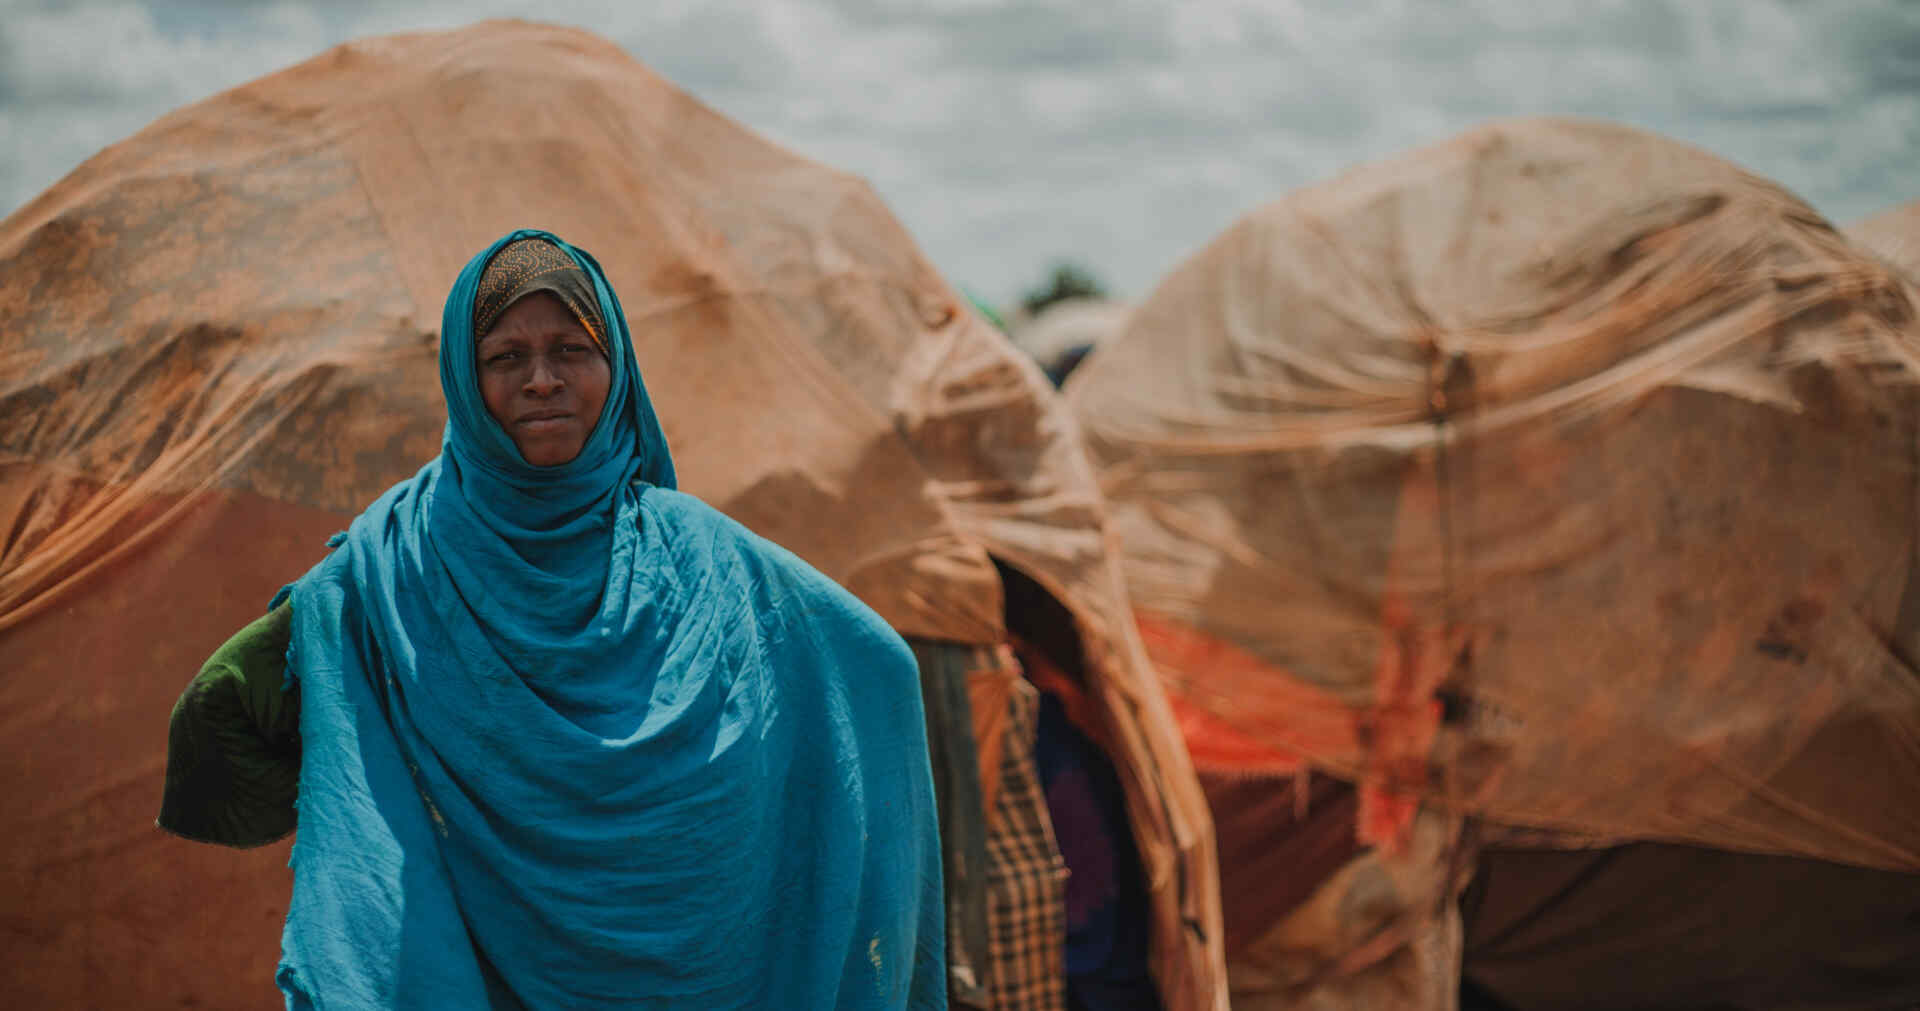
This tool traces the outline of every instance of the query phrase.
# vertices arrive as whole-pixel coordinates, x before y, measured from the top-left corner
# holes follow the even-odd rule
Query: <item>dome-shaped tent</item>
[[[323,553],[323,542],[373,496],[435,454],[444,418],[435,363],[440,303],[464,259],[512,227],[546,227],[596,253],[619,292],[686,491],[699,495],[838,578],[915,641],[995,647],[1007,636],[998,563],[1041,586],[1071,613],[1091,690],[1107,720],[1153,903],[1154,971],[1169,1008],[1223,1005],[1210,825],[1183,748],[1132,628],[1076,432],[1034,368],[967,310],[866,185],[769,144],[678,91],[602,39],[577,31],[493,22],[462,31],[368,39],[172,113],[94,158],[0,225],[0,651],[8,674],[0,716],[9,744],[0,783],[16,801],[0,851],[0,941],[21,1006],[251,1006],[267,998],[287,890],[284,849],[234,855],[164,837],[154,827],[169,705],[205,656]]]
[[[1237,1007],[1245,990],[1286,994],[1394,953],[1441,971],[1458,932],[1422,925],[1464,876],[1472,836],[1521,828],[1554,846],[1646,838],[1920,871],[1920,566],[1920,460],[1920,337],[1910,291],[1787,192],[1695,149],[1625,128],[1583,121],[1502,122],[1306,189],[1252,212],[1173,271],[1066,385],[1099,471],[1143,629],[1214,801]],[[1300,861],[1291,868],[1255,864],[1295,837]]]

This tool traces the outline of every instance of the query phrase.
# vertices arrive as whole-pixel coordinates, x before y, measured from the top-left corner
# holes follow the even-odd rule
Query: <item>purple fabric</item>
[[[1065,953],[1070,1007],[1082,1011],[1158,1011],[1160,1003],[1148,969],[1149,909],[1144,873],[1128,820],[1122,788],[1111,763],[1098,747],[1068,720],[1057,699],[1043,692],[1036,743],[1036,758],[1056,838],[1070,873],[1066,887],[1067,940]]]

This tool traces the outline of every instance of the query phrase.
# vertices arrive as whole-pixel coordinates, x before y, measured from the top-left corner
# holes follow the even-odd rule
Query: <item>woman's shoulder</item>
[[[678,490],[644,485],[641,501],[645,511],[670,523],[691,525],[698,524],[739,525],[725,514],[696,496]]]
[[[699,498],[680,491],[648,486],[641,498],[640,525],[644,531],[649,528],[674,555],[682,556],[690,552],[753,552],[757,538],[750,529]]]
[[[712,505],[690,494],[673,490],[649,488],[643,499],[642,525],[650,521],[658,525],[656,531],[677,555],[693,551],[706,553],[712,562],[745,564],[756,569],[768,568],[790,572],[804,580],[815,578],[837,586],[788,549],[760,535]]]
[[[752,552],[772,548],[784,553],[785,549],[757,534],[753,530],[713,505],[691,494],[676,490],[648,487],[642,500],[644,510],[642,522],[650,518],[678,536],[682,540],[710,540],[715,547]]]
[[[642,502],[648,506],[641,523],[651,520],[662,525],[657,531],[678,560],[689,565],[697,561],[709,573],[737,572],[753,582],[752,592],[788,597],[797,594],[807,599],[805,613],[821,616],[823,609],[838,612],[860,623],[886,628],[883,621],[852,593],[790,549],[760,535],[713,506],[687,493],[650,488]],[[706,556],[696,560],[694,552]]]

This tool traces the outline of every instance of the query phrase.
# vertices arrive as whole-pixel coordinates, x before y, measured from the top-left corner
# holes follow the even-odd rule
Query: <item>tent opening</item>
[[[1040,695],[1033,751],[1046,809],[1065,869],[1065,968],[1069,1006],[1094,1011],[1144,1011],[1161,1007],[1149,968],[1151,911],[1145,873],[1127,812],[1123,790],[1113,759],[1112,734],[1102,706],[1088,681],[1085,649],[1072,612],[1030,576],[996,558],[1004,589],[1005,623],[1023,674]]]

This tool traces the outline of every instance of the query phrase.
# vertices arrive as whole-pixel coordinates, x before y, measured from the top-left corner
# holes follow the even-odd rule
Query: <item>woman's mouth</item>
[[[565,427],[572,420],[572,415],[566,412],[550,411],[530,413],[521,417],[515,424],[521,429],[533,433],[552,431]]]

